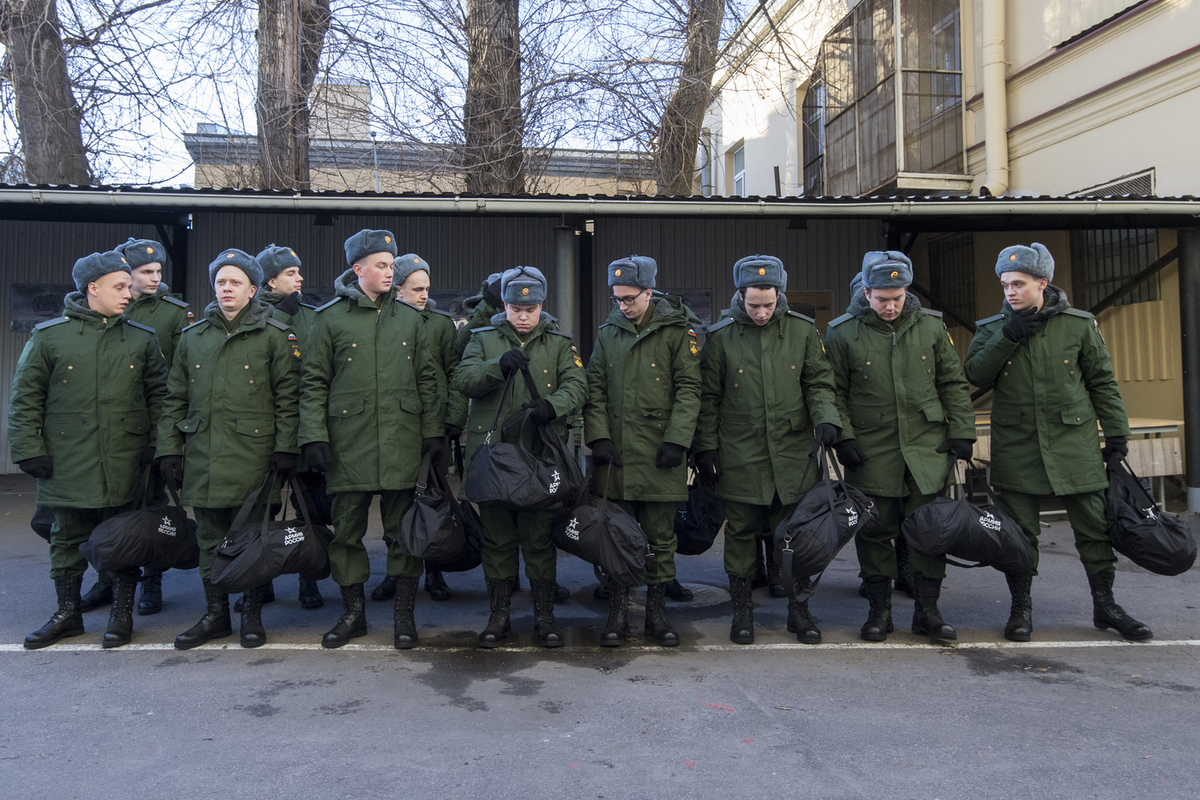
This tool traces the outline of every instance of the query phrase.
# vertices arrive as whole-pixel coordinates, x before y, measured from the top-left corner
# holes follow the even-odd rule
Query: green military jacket
[[[228,508],[239,506],[266,477],[272,452],[297,453],[299,363],[288,336],[288,326],[272,318],[270,305],[252,298],[235,330],[228,334],[225,319],[215,300],[206,307],[204,319],[184,329],[168,381],[168,394],[158,426],[158,456],[181,455],[185,458],[181,503],[201,508]]]
[[[320,307],[303,356],[300,409],[300,443],[329,442],[334,463],[326,475],[329,492],[394,491],[414,488],[419,467],[422,439],[444,436],[444,404],[438,392],[436,356],[428,344],[423,318],[415,308],[396,299],[394,291],[383,294],[378,305],[361,292],[355,273],[350,268],[335,280],[336,299]]]
[[[188,304],[170,295],[168,285],[161,282],[155,295],[144,295],[130,301],[125,310],[125,317],[148,327],[155,331],[159,339],[159,347],[169,368],[183,328],[196,320]]]
[[[974,415],[961,363],[938,312],[921,308],[916,296],[910,291],[895,328],[875,315],[864,293],[857,294],[850,305],[853,311],[830,322],[824,344],[833,369],[837,407],[843,423],[840,439],[857,439],[867,462],[860,468],[847,471],[847,480],[867,494],[886,497],[906,496],[905,471],[910,471],[922,495],[940,492],[953,482],[946,454],[935,452],[948,438],[975,441]]]
[[[613,309],[607,322],[600,326],[587,371],[588,390],[583,412],[587,442],[609,438],[617,449],[622,465],[596,468],[596,491],[602,491],[612,469],[610,497],[635,501],[676,502],[687,499],[687,464],[662,470],[655,466],[656,452],[664,441],[690,449],[700,408],[699,348],[692,323],[694,317],[678,297],[658,295],[652,301],[651,320],[641,334],[617,307]]]
[[[1003,336],[1002,327],[1013,312],[1006,302],[1002,313],[979,322],[965,361],[966,376],[974,385],[994,390],[991,415],[991,481],[997,488],[1032,494],[1074,494],[1106,489],[1107,483],[1097,431],[1097,419],[1108,436],[1128,436],[1130,429],[1106,346],[1091,313],[1071,308],[1061,288],[1048,286],[1042,313],[1048,316],[1042,331],[1018,343]]]
[[[433,298],[429,298],[426,307],[421,313],[426,325],[426,331],[438,368],[438,380],[439,392],[444,398],[446,413],[444,423],[465,429],[467,420],[467,399],[462,393],[450,386],[450,380],[460,360],[461,352],[456,347],[455,343],[458,330],[449,314],[436,310],[436,304]]]
[[[285,297],[280,294],[268,291],[260,291],[255,297],[271,306],[273,318],[287,325],[295,337],[292,341],[297,356],[302,358],[306,343],[316,319],[316,306],[302,302],[296,314],[292,315],[279,310],[278,305]]]
[[[154,445],[153,432],[166,393],[167,369],[152,329],[122,317],[105,318],[88,307],[83,294],[74,291],[65,297],[65,316],[37,325],[23,351],[16,369],[10,401],[8,427],[11,457],[14,462],[45,455],[52,459],[52,476],[37,481],[37,502],[39,506],[71,508],[103,508],[120,506],[135,500],[140,483],[140,459],[146,447]]]
[[[814,467],[802,485],[801,480],[813,442],[814,425],[822,423],[842,426],[835,404],[832,372],[813,319],[789,311],[786,300],[781,294],[773,318],[762,328],[749,319],[740,294],[721,321],[710,327],[700,359],[701,383],[701,405],[695,440],[696,451],[717,450],[722,468],[716,491],[724,499],[755,505],[771,505],[777,493],[782,504],[796,503],[818,477]]]
[[[541,397],[546,397],[554,408],[557,417],[551,423],[561,436],[566,436],[566,423],[578,414],[586,393],[586,378],[582,362],[569,334],[557,330],[557,322],[543,311],[539,323],[522,341],[503,313],[495,314],[491,320],[492,325],[475,329],[452,379],[453,387],[471,400],[467,425],[466,454],[468,461],[489,433],[506,382],[499,367],[499,359],[506,352],[519,347],[530,360],[529,369]],[[525,380],[519,373],[500,410],[499,423],[531,399]],[[520,430],[499,428],[491,441],[515,442]],[[526,426],[525,443],[532,444],[532,430]]]

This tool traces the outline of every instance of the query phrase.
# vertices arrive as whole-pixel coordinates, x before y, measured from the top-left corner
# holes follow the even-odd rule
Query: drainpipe
[[[1179,296],[1181,327],[1184,403],[1184,442],[1186,498],[1188,512],[1200,512],[1200,310],[1200,229],[1181,229],[1177,231],[1179,250]]]
[[[556,291],[556,303],[555,308],[560,330],[573,336],[579,336],[578,323],[579,297],[576,278],[578,269],[578,236],[575,228],[565,225],[559,225],[554,228],[555,254],[555,267],[554,280]]]
[[[1009,162],[1007,132],[1008,125],[1006,75],[1005,36],[1006,0],[988,0],[981,4],[983,13],[983,44],[982,48],[986,167],[985,184],[992,196],[1002,196],[1009,188]]]

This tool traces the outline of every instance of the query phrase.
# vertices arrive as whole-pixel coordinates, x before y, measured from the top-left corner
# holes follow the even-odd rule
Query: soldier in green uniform
[[[393,289],[393,264],[397,249],[393,233],[383,230],[362,230],[344,242],[348,268],[335,282],[336,298],[319,308],[303,360],[300,443],[308,465],[325,473],[332,499],[335,536],[329,551],[333,579],[341,587],[343,614],[321,642],[327,648],[339,647],[367,632],[364,585],[370,574],[368,553],[362,543],[373,494],[379,494],[382,520],[388,547],[386,574],[397,575],[393,620],[394,646],[402,650],[419,645],[414,610],[422,564],[399,547],[398,532],[402,517],[412,503],[421,456],[427,453],[437,462],[446,457],[443,402],[438,391],[436,355],[429,346],[425,324],[418,310],[396,299]]]
[[[466,323],[457,330],[455,341],[455,347],[460,357],[470,339],[471,334],[476,328],[489,326],[491,318],[497,313],[503,311],[503,302],[500,296],[500,286],[502,273],[492,273],[484,280],[477,295],[466,300],[463,305],[470,315]]]
[[[24,647],[35,650],[84,632],[80,588],[87,564],[79,550],[97,524],[127,509],[139,493],[141,472],[153,456],[152,424],[158,419],[166,389],[166,367],[152,330],[123,316],[130,298],[130,269],[120,252],[95,253],[77,261],[71,273],[78,290],[65,296],[65,315],[37,325],[20,358],[13,381],[8,423],[11,458],[23,472],[37,478],[37,503],[54,511],[50,542],[51,577],[55,585],[59,608],[46,624],[25,638]],[[113,577],[113,600],[102,646],[109,649],[131,641],[134,594],[140,572],[137,568]]]
[[[848,481],[869,496],[880,514],[874,529],[856,534],[856,548],[871,610],[860,634],[867,641],[883,641],[894,628],[891,615],[891,582],[897,578],[897,560],[892,541],[898,537],[903,519],[944,492],[955,481],[947,453],[969,460],[975,437],[973,412],[961,363],[938,312],[922,308],[916,296],[905,290],[912,280],[912,262],[899,251],[871,251],[864,256],[862,275],[863,292],[854,295],[851,312],[830,322],[824,344],[833,369],[842,430],[836,449]],[[945,563],[910,550],[915,592],[912,632],[941,640],[958,638],[953,627],[945,623],[937,606],[945,573]]]
[[[523,266],[504,272],[501,284],[503,311],[492,317],[490,326],[475,328],[453,379],[453,386],[472,400],[467,425],[468,460],[487,436],[501,399],[500,420],[520,408],[532,408],[531,421],[538,425],[552,425],[565,436],[565,422],[579,412],[586,392],[586,379],[580,358],[570,335],[559,331],[555,320],[541,309],[548,290],[545,277],[537,268]],[[534,605],[535,635],[544,647],[559,647],[564,641],[553,615],[554,590],[556,578],[556,550],[549,531],[557,509],[513,511],[482,503],[479,508],[484,527],[483,564],[491,615],[478,640],[481,647],[496,647],[510,630],[510,595],[518,570],[518,553],[523,553]],[[508,377],[528,367],[542,396],[534,401],[524,381],[517,379],[505,398],[504,389]],[[510,428],[491,434],[512,442],[522,431]],[[532,430],[525,429],[526,442],[532,444]]]
[[[1093,623],[1098,629],[1113,628],[1129,641],[1152,639],[1151,629],[1126,613],[1112,598],[1116,559],[1106,532],[1105,501],[1106,477],[1104,463],[1112,454],[1127,455],[1128,421],[1106,346],[1092,314],[1071,307],[1063,291],[1052,284],[1055,263],[1047,248],[1035,242],[1030,247],[1015,245],[1001,250],[996,267],[1006,298],[1001,314],[979,321],[965,363],[966,376],[977,386],[994,390],[991,414],[991,482],[1000,491],[1001,505],[1021,526],[1036,551],[1038,539],[1040,497],[1057,494],[1064,503],[1093,597]],[[1007,576],[1013,603],[1004,636],[1013,641],[1030,641],[1033,626],[1031,591],[1033,574]],[[1097,420],[1107,438],[1103,448],[1098,447]]]
[[[691,446],[700,404],[699,348],[689,312],[679,298],[663,295],[653,296],[658,266],[652,258],[635,255],[612,262],[608,268],[608,283],[613,293],[614,308],[606,323],[601,325],[587,370],[588,390],[583,412],[586,435],[596,465],[594,490],[600,494],[608,483],[609,494],[637,519],[648,538],[653,557],[648,570],[645,631],[663,646],[677,646],[680,638],[667,619],[665,605],[667,585],[675,578],[675,548],[674,521],[678,503],[687,499],[687,449]],[[619,646],[625,642],[629,589],[613,589],[610,596],[610,616],[600,638],[603,646]]]
[[[184,329],[169,376],[168,395],[158,427],[159,468],[164,478],[182,483],[181,502],[194,508],[200,552],[200,572],[206,600],[206,612],[196,624],[176,637],[175,648],[189,649],[232,633],[228,597],[210,582],[213,551],[227,535],[239,508],[273,469],[286,478],[296,470],[297,448],[299,361],[293,350],[287,325],[271,317],[272,307],[254,297],[262,283],[262,270],[254,256],[230,247],[209,264],[209,276],[217,298],[205,308],[204,319]],[[243,647],[259,647],[267,641],[261,618],[262,586],[244,594],[239,641]],[[278,503],[277,489],[270,500]]]
[[[799,480],[817,447],[833,445],[841,424],[834,402],[832,373],[813,319],[788,310],[785,292],[787,276],[781,259],[756,254],[738,260],[732,269],[737,292],[727,317],[711,327],[701,357],[701,406],[695,441],[695,461],[703,479],[714,481],[726,507],[724,563],[729,582],[733,613],[730,640],[738,644],[752,644],[754,628],[750,581],[754,573],[758,533],[764,529],[774,531],[818,477],[812,468],[803,484]],[[821,635],[809,613],[807,601],[793,600],[789,602],[788,627],[804,643],[820,643]]]
[[[255,257],[263,271],[264,286],[255,297],[273,307],[272,317],[289,326],[289,341],[297,358],[302,358],[308,336],[316,317],[316,307],[303,301],[302,288],[304,279],[300,270],[303,262],[292,248],[271,243]],[[299,576],[298,598],[303,609],[319,609],[324,602],[317,583]],[[297,476],[310,495],[317,490],[322,478],[321,473],[313,471],[300,458],[297,469]],[[263,586],[263,604],[271,602],[275,599],[273,582]],[[241,610],[235,604],[235,611]]]

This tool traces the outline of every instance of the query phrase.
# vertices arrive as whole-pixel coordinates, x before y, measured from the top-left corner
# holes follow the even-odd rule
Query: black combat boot
[[[644,630],[646,634],[654,638],[659,645],[667,647],[677,646],[679,642],[678,635],[666,618],[665,600],[668,583],[659,583],[647,586]]]
[[[96,582],[81,598],[79,608],[80,612],[87,612],[111,603],[113,595],[113,581],[111,575],[105,574],[99,574]]]
[[[915,584],[910,562],[907,543],[903,536],[898,536],[893,541],[897,562],[897,577],[894,584],[895,590],[903,592],[910,598],[915,598]]]
[[[886,576],[870,576],[865,579],[867,598],[870,604],[869,617],[862,627],[860,634],[862,639],[868,641],[886,641],[888,634],[894,631],[891,613],[891,580]]]
[[[198,623],[176,637],[174,645],[176,649],[184,650],[193,648],[203,644],[212,639],[230,636],[232,632],[228,595],[218,589],[207,579],[202,579],[206,600],[207,610]]]
[[[365,616],[365,602],[364,585],[360,583],[340,587],[343,605],[343,613],[334,627],[323,636],[322,645],[327,648],[338,648],[348,643],[350,639],[367,635],[367,622]]]
[[[27,649],[39,649],[53,644],[62,638],[82,635],[84,631],[80,594],[82,582],[82,576],[54,578],[58,608],[47,623],[37,630],[25,637],[23,646]]]
[[[547,648],[560,647],[564,645],[564,638],[555,621],[553,613],[553,597],[555,581],[540,581],[530,580],[534,611],[535,635],[542,645]]]
[[[161,573],[156,573],[142,578],[140,596],[137,606],[137,615],[150,615],[158,613],[162,610]]]
[[[250,590],[244,594],[240,628],[240,645],[245,648],[253,648],[258,647],[266,643],[266,636],[264,627],[261,620],[262,600],[263,587],[260,586]]]
[[[511,629],[510,610],[512,585],[510,579],[486,580],[489,601],[490,615],[488,623],[484,630],[479,634],[478,641],[479,646],[485,648],[493,648],[499,646]]]
[[[118,576],[113,580],[113,599],[110,609],[110,618],[102,642],[102,648],[107,649],[118,647],[129,643],[132,637],[133,623],[132,617],[137,586],[136,580],[131,580]]]
[[[822,636],[811,615],[807,599],[802,600],[798,599],[789,599],[787,625],[787,631],[796,634],[799,642],[810,644],[820,644]],[[808,579],[800,579],[797,583],[797,591],[807,591],[809,587]]]
[[[602,585],[598,585],[593,592],[593,598],[596,600],[607,600],[611,598],[611,590],[608,586]]]
[[[269,581],[258,588],[262,589],[261,596],[261,604],[264,605],[274,601],[276,597],[273,585],[273,581]],[[233,607],[234,613],[241,613],[243,610],[245,594],[236,601]]]
[[[913,573],[912,577],[914,586],[915,600],[912,628],[913,633],[920,635],[927,635],[936,640],[957,640],[956,630],[944,621],[937,606],[943,580],[928,578],[920,573]]]
[[[752,644],[754,640],[753,606],[751,594],[750,579],[728,575],[731,600],[733,612],[730,634],[731,642],[739,644]]]
[[[1010,591],[1011,599],[1010,616],[1004,631],[1005,638],[1011,641],[1024,642],[1030,641],[1033,628],[1032,623],[1032,604],[1031,589],[1033,577],[1031,573],[1016,575],[1006,573],[1005,577]]]
[[[1115,575],[1112,571],[1094,575],[1089,574],[1088,578],[1093,600],[1093,622],[1095,627],[1102,630],[1108,628],[1114,629],[1126,639],[1132,641],[1144,641],[1153,638],[1153,633],[1149,627],[1128,615],[1122,607],[1115,602],[1113,595],[1113,584]]]
[[[669,582],[664,584],[666,596],[675,601],[680,602],[685,602],[693,600],[694,596],[692,591],[683,585],[676,579],[673,579]]]
[[[394,649],[410,649],[419,646],[419,639],[414,617],[416,597],[419,589],[420,581],[418,577],[396,576],[395,581],[396,589],[394,605]]]
[[[372,601],[381,602],[393,599],[395,595],[395,591],[396,585],[395,580],[395,576],[388,575],[372,590],[371,597]]]
[[[769,580],[768,562],[771,545],[769,541],[756,536],[755,540],[755,557],[754,572],[749,584],[752,589],[768,586]],[[768,555],[764,557],[764,550]]]
[[[571,597],[570,591],[555,581],[553,593],[553,599],[556,604],[560,604],[569,601]]]
[[[434,570],[432,571],[427,569],[425,573],[425,580],[424,587],[425,591],[429,593],[431,601],[449,601],[453,596],[443,576],[442,572]]]
[[[614,587],[609,589],[609,614],[607,622],[601,633],[600,642],[602,646],[611,647],[623,646],[628,633],[628,610],[630,591],[629,587]]]
[[[775,598],[781,598],[788,595],[783,581],[780,564],[775,559],[773,540],[766,540],[766,555],[765,559],[767,572],[769,596]]]
[[[320,591],[317,581],[310,580],[300,577],[299,582],[298,598],[302,608],[308,610],[316,609],[322,607],[324,603],[324,599]]]

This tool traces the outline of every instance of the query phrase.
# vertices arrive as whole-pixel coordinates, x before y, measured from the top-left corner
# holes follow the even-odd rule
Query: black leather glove
[[[156,459],[160,475],[165,483],[180,486],[182,485],[184,472],[183,467],[183,458],[180,456],[164,456]]]
[[[523,404],[522,409],[531,409],[533,413],[529,416],[535,424],[545,424],[555,419],[557,415],[552,405],[548,399],[543,397]]]
[[[854,469],[863,466],[866,461],[865,457],[856,439],[847,439],[835,444],[834,448],[838,459],[843,466],[849,469]]]
[[[143,469],[153,463],[155,459],[156,450],[156,446],[148,446],[142,452],[140,460],[140,467]]]
[[[449,449],[445,437],[430,437],[422,440],[421,453],[422,458],[429,454],[431,458],[431,468],[443,476],[448,473],[449,463]]]
[[[694,459],[699,477],[702,482],[711,484],[716,482],[722,473],[718,451],[716,450],[706,450],[694,453]]]
[[[501,279],[498,278],[488,283],[484,289],[482,295],[483,301],[492,308],[495,312],[499,312],[503,306],[503,302],[501,296]]]
[[[970,461],[973,455],[974,444],[971,440],[950,438],[946,440],[943,444],[936,449],[936,453],[953,453],[957,460]]]
[[[809,456],[815,455],[821,447],[832,447],[836,441],[840,431],[838,427],[829,423],[820,423],[816,425],[814,432],[814,443]]]
[[[290,316],[296,315],[300,308],[300,292],[297,291],[292,293],[281,300],[276,306],[278,310]]]
[[[18,468],[23,472],[35,478],[42,479],[47,479],[51,477],[52,473],[52,459],[48,456],[38,456],[17,462]]]
[[[444,428],[446,437],[452,441],[460,439],[463,432],[463,428],[449,423],[445,423]]]
[[[1018,342],[1022,339],[1038,333],[1044,325],[1045,321],[1041,314],[1029,307],[1013,313],[1002,329],[1003,336],[1014,342]]]
[[[664,469],[677,467],[683,463],[686,453],[686,448],[673,443],[663,441],[657,451],[655,459],[655,464],[657,468]]]
[[[617,450],[613,443],[610,439],[600,439],[590,443],[592,459],[594,463],[599,465],[612,464],[616,466],[621,466],[621,461]]]
[[[514,348],[501,355],[498,361],[502,374],[506,377],[529,365],[530,361],[527,355],[519,349]]]
[[[297,459],[296,454],[276,451],[270,456],[269,469],[276,471],[280,478],[285,479],[291,478],[296,473]]]
[[[332,454],[328,442],[311,442],[302,446],[302,453],[308,465],[312,470],[323,473],[328,471],[332,466]]]
[[[1118,455],[1123,458],[1128,456],[1128,446],[1126,437],[1122,436],[1110,436],[1105,438],[1105,443],[1101,450],[1103,460],[1107,463],[1114,455]]]

